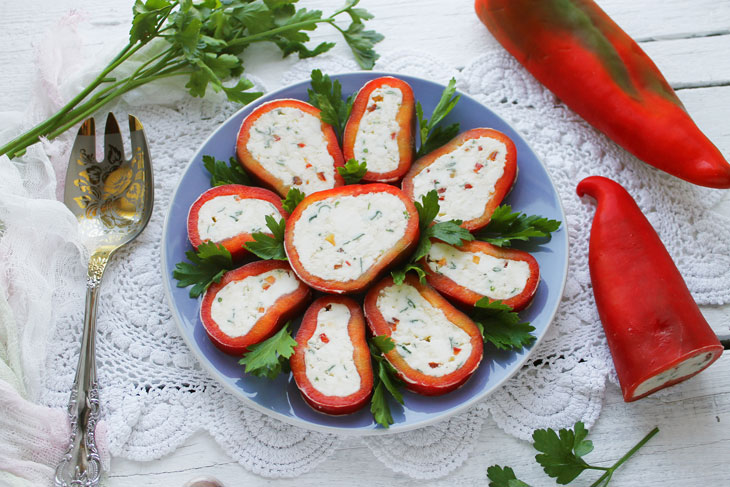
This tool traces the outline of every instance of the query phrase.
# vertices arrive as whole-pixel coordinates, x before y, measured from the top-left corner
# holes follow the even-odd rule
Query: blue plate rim
[[[297,417],[291,417],[258,404],[242,394],[240,390],[229,383],[218,369],[214,367],[207,357],[198,350],[187,333],[173,299],[170,281],[166,275],[168,258],[166,245],[161,245],[160,268],[165,296],[169,307],[183,341],[205,371],[221,385],[249,407],[285,423],[313,431],[355,437],[395,434],[418,429],[438,423],[464,411],[478,402],[483,400],[499,389],[518,372],[543,340],[552,325],[563,296],[566,283],[570,258],[569,239],[566,234],[564,247],[565,258],[558,298],[549,314],[547,324],[525,355],[513,365],[513,370],[490,388],[474,395],[457,406],[430,418],[411,423],[396,423],[387,428],[347,428],[311,423]],[[227,125],[243,111],[256,105],[261,100],[256,100],[239,109],[218,126],[199,146],[181,173],[180,179],[171,195],[165,216],[161,241],[166,243],[169,231],[171,207],[181,189],[180,182],[197,158],[198,153]],[[516,132],[534,155],[539,164],[543,167],[556,198],[562,219],[562,227],[567,233],[568,223],[561,198],[548,169],[521,132],[488,107],[467,93],[457,90],[459,95],[469,99],[490,111],[492,115]],[[329,75],[333,78],[350,75],[395,76],[402,76],[406,74],[380,71],[351,71]],[[307,79],[281,87],[264,95],[270,101],[277,94],[288,90],[297,85],[308,83]],[[444,84],[409,74],[408,77],[429,84],[445,88]]]

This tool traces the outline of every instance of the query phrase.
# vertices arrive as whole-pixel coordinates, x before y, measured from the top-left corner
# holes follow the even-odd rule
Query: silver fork
[[[133,116],[129,115],[129,126],[132,145],[132,159],[124,160],[124,147],[120,129],[112,113],[107,116],[104,139],[105,153],[103,161],[97,163],[95,155],[95,126],[93,118],[88,119],[81,125],[72,150],[66,176],[64,203],[79,220],[79,232],[90,255],[88,266],[85,311],[80,355],[68,408],[71,425],[71,436],[68,451],[57,467],[54,482],[57,487],[99,486],[102,468],[95,438],[95,431],[100,412],[95,359],[95,329],[98,292],[106,265],[114,252],[137,237],[148,223],[153,208],[153,182],[150,156],[142,124]]]

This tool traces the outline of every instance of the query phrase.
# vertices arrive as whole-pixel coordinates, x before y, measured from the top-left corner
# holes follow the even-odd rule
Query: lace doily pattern
[[[594,205],[575,196],[575,185],[584,177],[595,174],[607,176],[623,184],[636,199],[666,244],[699,303],[726,303],[730,297],[730,223],[710,209],[722,197],[719,191],[695,187],[646,166],[605,138],[559,102],[503,51],[492,51],[459,70],[423,54],[402,52],[385,55],[375,68],[446,82],[453,75],[459,89],[478,99],[516,127],[547,166],[561,196],[567,216],[571,255],[566,293],[551,329],[526,366],[498,392],[468,411],[436,425],[402,434],[372,437],[363,440],[379,460],[392,469],[420,479],[442,476],[458,467],[468,455],[489,413],[506,432],[527,440],[535,428],[567,426],[580,419],[590,427],[598,416],[606,382],[614,372],[592,298],[587,262],[587,243]],[[340,438],[287,425],[247,408],[213,381],[193,358],[178,333],[163,293],[159,260],[163,219],[173,190],[194,149],[237,108],[215,98],[207,101],[189,100],[172,108],[159,106],[135,107],[132,112],[145,123],[154,162],[156,205],[150,224],[140,238],[118,253],[110,265],[102,287],[98,321],[98,351],[102,409],[109,433],[109,449],[113,455],[147,461],[173,451],[194,431],[207,429],[228,453],[249,470],[268,477],[297,476],[316,466],[342,444]],[[47,405],[64,407],[73,378],[83,309],[83,279],[65,279],[63,288],[48,294],[52,306],[49,329],[54,331],[48,342],[40,398]],[[314,66],[330,74],[357,69],[352,60],[325,56],[298,62],[282,79],[283,84],[306,79]],[[75,245],[56,245],[56,258],[81,275],[85,266]],[[46,148],[62,153],[58,145]],[[120,105],[119,114],[131,109]],[[24,240],[13,240],[19,249]]]

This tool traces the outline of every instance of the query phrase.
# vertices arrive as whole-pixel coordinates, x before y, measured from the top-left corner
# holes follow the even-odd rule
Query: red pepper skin
[[[206,191],[194,202],[189,211],[187,224],[188,236],[191,243],[196,250],[203,242],[199,235],[198,222],[198,216],[200,209],[205,203],[218,196],[233,195],[238,196],[242,199],[257,199],[267,201],[275,206],[285,220],[289,215],[283,208],[280,198],[274,193],[266,189],[241,185],[231,184],[212,188]],[[234,259],[239,259],[250,253],[245,247],[246,243],[254,240],[250,233],[241,233],[217,243],[223,245],[231,254]]]
[[[483,212],[479,217],[464,221],[461,226],[471,231],[479,230],[488,224],[494,211],[510,191],[517,177],[517,161],[516,148],[512,140],[501,132],[487,128],[475,128],[462,133],[443,146],[416,160],[404,178],[401,184],[402,190],[414,201],[414,178],[421,172],[425,170],[440,157],[455,150],[469,139],[477,139],[481,137],[495,138],[506,145],[507,149],[504,172],[495,185],[493,196],[487,202]],[[486,158],[490,155],[485,152],[485,166],[489,162]]]
[[[200,309],[201,320],[207,334],[213,344],[223,352],[234,355],[241,355],[247,351],[247,347],[261,342],[269,338],[282,328],[285,323],[298,315],[310,301],[311,293],[310,289],[303,283],[294,291],[279,298],[254,325],[248,333],[239,337],[232,337],[224,333],[213,319],[211,315],[211,307],[218,292],[227,284],[234,281],[242,280],[247,277],[261,274],[276,269],[292,270],[286,262],[277,260],[268,260],[252,262],[236,269],[226,272],[219,283],[213,283],[204,294]]]
[[[286,253],[292,268],[300,279],[315,289],[323,292],[337,294],[361,292],[383,272],[392,265],[402,260],[417,243],[420,234],[418,213],[412,201],[396,187],[380,183],[374,183],[365,185],[350,185],[314,193],[306,197],[295,209],[287,221],[284,243]],[[372,266],[357,279],[346,281],[329,280],[318,277],[308,272],[301,263],[298,251],[293,242],[294,228],[306,208],[315,202],[337,196],[356,196],[378,192],[387,192],[398,197],[404,204],[409,217],[404,236],[398,241],[394,247],[383,255],[376,264]]]
[[[636,395],[634,391],[639,384],[691,357],[706,354],[712,355],[709,365],[722,355],[723,347],[701,313],[677,268],[655,231],[627,191],[617,183],[604,177],[592,176],[581,181],[577,188],[578,195],[588,194],[597,200],[597,207],[592,226],[589,247],[589,265],[595,300],[613,358],[625,401],[633,401],[693,376],[704,368],[683,377],[678,377],[642,394]]]
[[[355,159],[354,148],[361,119],[366,112],[368,100],[373,91],[385,85],[400,89],[403,97],[401,106],[397,114],[396,119],[400,129],[396,137],[400,156],[400,160],[397,168],[389,172],[381,173],[367,171],[361,180],[368,182],[395,182],[401,179],[406,172],[410,169],[415,150],[415,101],[412,89],[409,84],[402,80],[392,77],[380,77],[365,84],[358,93],[354,101],[351,113],[344,130],[343,139],[343,151],[345,160]]]
[[[237,138],[236,147],[237,156],[244,169],[263,185],[270,188],[285,197],[291,187],[264,168],[247,149],[247,145],[252,127],[261,115],[278,108],[295,108],[320,118],[320,109],[300,100],[292,99],[279,99],[262,104],[244,119]],[[327,142],[327,149],[334,161],[332,169],[335,187],[344,185],[344,181],[336,169],[345,165],[334,129],[328,124],[321,122],[322,132]]]
[[[536,292],[540,279],[539,267],[536,259],[527,252],[515,249],[500,248],[486,242],[476,241],[464,242],[462,246],[453,246],[463,252],[482,253],[502,259],[527,262],[530,270],[530,275],[522,292],[515,296],[501,301],[505,304],[510,306],[516,311],[522,310],[530,304]],[[448,277],[435,271],[439,266],[437,262],[427,260],[427,256],[421,260],[421,266],[427,273],[426,281],[439,292],[466,307],[473,307],[475,303],[485,296],[458,284]],[[491,302],[496,300],[487,296]],[[439,242],[436,238],[431,242]]]
[[[456,389],[467,381],[479,365],[483,357],[483,339],[479,330],[472,320],[452,305],[430,286],[426,284],[421,284],[419,279],[408,273],[403,284],[413,286],[432,306],[440,309],[450,322],[462,329],[470,336],[470,342],[472,349],[470,356],[461,367],[453,372],[440,377],[429,376],[410,367],[401,354],[397,351],[397,347],[383,355],[396,370],[399,376],[404,382],[407,389],[422,395],[432,396],[445,394]],[[373,335],[382,335],[391,336],[393,324],[386,322],[377,306],[377,300],[381,291],[391,286],[395,285],[391,276],[387,276],[370,289],[365,298],[363,306],[368,325]]]
[[[499,42],[536,78],[573,110],[624,148],[648,164],[691,183],[716,188],[730,188],[730,165],[720,152],[695,124],[657,67],[640,47],[592,0],[475,0],[477,15]]]
[[[297,345],[290,361],[291,369],[296,383],[305,401],[316,410],[328,414],[335,415],[350,414],[360,409],[369,402],[372,393],[374,380],[368,345],[365,336],[366,327],[364,317],[359,304],[350,298],[339,296],[326,296],[316,300],[306,311],[296,337]],[[323,308],[334,303],[347,306],[350,312],[350,320],[347,324],[348,334],[353,345],[353,359],[360,378],[360,386],[359,390],[347,396],[327,396],[317,390],[309,380],[306,374],[306,365],[305,360],[307,349],[307,343],[316,330],[318,313]]]

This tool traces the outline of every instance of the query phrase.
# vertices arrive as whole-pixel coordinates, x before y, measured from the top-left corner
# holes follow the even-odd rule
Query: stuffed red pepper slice
[[[389,185],[376,183],[367,185],[351,185],[313,194],[305,198],[296,208],[287,222],[285,237],[285,250],[292,267],[301,280],[317,290],[332,293],[355,293],[363,290],[387,268],[405,255],[417,243],[419,235],[419,218],[414,204],[397,188]]]
[[[421,284],[417,278],[409,274],[402,285],[396,285],[391,277],[384,278],[368,292],[364,304],[365,315],[372,334],[389,336],[395,344],[395,348],[383,355],[396,370],[408,389],[423,395],[439,395],[452,391],[467,381],[483,358],[483,338],[477,326],[463,313],[459,311],[427,284]]]
[[[291,99],[281,99],[262,104],[244,119],[238,135],[236,148],[238,158],[245,169],[262,183],[285,197],[290,188],[296,188],[307,194],[343,185],[343,181],[336,169],[344,164],[335,132],[331,126],[321,121],[319,109],[303,101]]]
[[[373,374],[368,345],[365,338],[365,321],[359,304],[350,298],[334,296],[326,296],[315,301],[306,312],[296,336],[297,345],[290,361],[293,377],[305,401],[318,411],[332,415],[348,414],[358,410],[368,403],[373,389]]]
[[[375,182],[394,182],[400,180],[410,168],[414,154],[415,101],[412,89],[408,83],[393,77],[380,77],[365,84],[358,93],[354,101],[351,113],[345,128],[343,138],[343,151],[345,160],[356,159],[360,162],[366,162],[368,170],[364,176],[362,181]]]
[[[266,225],[265,216],[271,216],[278,220],[288,217],[288,213],[283,209],[280,198],[274,193],[262,188],[231,184],[215,187],[206,191],[194,202],[189,211],[187,226],[189,239],[195,249],[204,242],[211,241],[224,246],[237,259],[248,253],[244,246],[246,242],[253,241],[252,234],[257,232],[270,233]]]
[[[402,183],[402,189],[413,200],[420,201],[421,197],[435,189],[439,195],[440,211],[435,221],[461,220],[463,227],[471,231],[477,230],[487,225],[495,209],[509,192],[513,185],[517,174],[516,149],[514,143],[505,135],[495,130],[486,128],[475,128],[461,134],[454,138],[450,142],[415,161]]]
[[[458,247],[433,239],[431,249],[421,262],[422,266],[427,273],[427,281],[441,293],[466,306],[474,306],[477,301],[486,296],[492,301],[499,300],[517,310],[524,309],[531,301],[535,294],[539,281],[539,267],[535,257],[521,250],[501,248],[482,241],[469,241]]]
[[[220,282],[212,284],[205,293],[200,308],[201,320],[207,334],[215,346],[228,354],[241,355],[247,351],[247,347],[261,342],[272,336],[289,320],[296,316],[308,304],[311,294],[309,288],[299,280],[286,262],[275,260],[253,262],[224,274]]]

